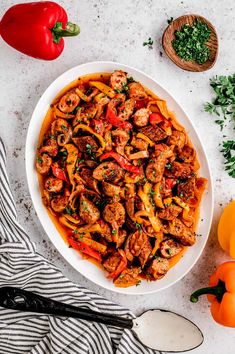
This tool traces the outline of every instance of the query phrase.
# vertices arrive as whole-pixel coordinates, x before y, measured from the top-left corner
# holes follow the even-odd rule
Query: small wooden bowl
[[[218,52],[218,39],[217,34],[215,28],[208,20],[201,16],[192,14],[190,15],[185,15],[178,18],[171,22],[164,32],[162,39],[162,44],[165,51],[168,57],[178,66],[183,69],[188,71],[199,72],[205,71],[211,68],[215,63],[217,58]],[[192,25],[196,18],[202,22],[206,23],[211,30],[210,40],[206,44],[210,50],[210,58],[203,64],[199,64],[193,61],[185,61],[180,58],[176,53],[172,45],[172,40],[175,39],[175,34],[174,34],[176,30],[180,30],[183,25],[187,24]]]

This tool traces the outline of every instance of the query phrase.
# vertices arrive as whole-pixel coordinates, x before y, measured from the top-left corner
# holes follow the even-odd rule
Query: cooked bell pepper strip
[[[81,223],[81,219],[77,219],[72,216],[68,214],[64,214],[64,217],[70,222],[76,225],[80,224]]]
[[[183,214],[182,212],[183,220],[184,218],[187,222],[188,221],[192,220],[192,216],[189,215],[190,209],[189,205],[186,203],[180,198],[176,196],[172,198],[175,202],[177,204],[181,207],[183,208]]]
[[[164,121],[159,124],[160,128],[164,130],[168,136],[172,135],[171,123],[164,118]]]
[[[140,100],[136,100],[134,106],[136,110],[138,110],[145,107],[146,103],[146,99],[142,99]]]
[[[119,274],[123,272],[126,269],[127,265],[127,259],[125,253],[122,249],[118,249],[119,255],[120,253],[121,258],[120,262],[115,271],[109,274],[108,277],[108,278],[113,279],[117,278]]]
[[[102,161],[109,158],[114,158],[122,168],[128,171],[137,175],[141,174],[139,168],[133,165],[125,158],[121,155],[116,152],[112,151],[111,152],[107,152],[100,156],[100,160]]]
[[[91,123],[91,127],[96,133],[102,135],[103,137],[104,131],[104,124],[102,120],[100,120],[92,119]]]
[[[87,245],[96,251],[98,251],[100,253],[104,253],[106,250],[107,248],[108,247],[100,243],[95,241],[91,238],[86,237],[86,236],[81,235],[77,235],[74,237],[79,236],[77,237],[81,239],[81,242],[85,243]]]
[[[172,189],[177,183],[176,179],[170,178],[166,178],[165,181],[165,188],[168,190]]]
[[[143,133],[139,133],[135,136],[138,138],[140,138],[145,141],[149,143],[148,144],[152,147],[156,144],[155,143],[145,135]]]
[[[86,95],[78,88],[76,88],[75,91],[76,93],[83,101],[88,102],[90,101],[90,98]]]
[[[154,125],[164,121],[165,118],[163,117],[161,113],[151,113],[149,117],[150,124]]]
[[[151,253],[152,255],[156,255],[155,254],[159,248],[164,236],[163,231],[162,233],[161,231],[157,233],[156,236],[155,244],[153,249]]]
[[[139,210],[141,211],[137,211],[134,216],[135,222],[136,222],[140,224],[143,224],[143,222],[146,226],[146,222],[147,220],[142,218],[142,217],[140,216],[149,217],[149,212],[148,212],[145,210]]]
[[[73,221],[68,219],[67,221],[67,218],[64,216],[63,216],[59,217],[59,219],[60,223],[73,230],[76,230],[77,229],[77,225],[73,223]],[[80,222],[79,220],[78,222]]]
[[[73,236],[68,236],[68,241],[70,245],[72,248],[85,254],[100,261],[102,260],[100,253],[94,250],[85,243],[84,243],[81,241],[74,240]]]
[[[211,313],[215,321],[221,325],[231,327],[235,327],[235,261],[230,261],[224,263],[220,265],[210,278],[209,287],[203,288],[196,291],[190,296],[190,301],[194,303],[198,301],[198,297],[204,294],[207,294],[208,301],[211,303]]]
[[[55,118],[60,117],[66,119],[74,118],[75,116],[75,115],[67,113],[65,113],[61,112],[55,105],[54,110],[54,114]]]
[[[128,122],[124,121],[119,118],[118,117],[115,112],[112,108],[108,106],[107,109],[106,114],[106,118],[109,123],[116,127],[117,127],[130,130],[131,128],[132,130],[132,124]]]
[[[128,158],[131,160],[141,159],[146,158],[150,155],[149,154],[147,150],[142,150],[144,151],[140,151],[130,154],[129,154]]]
[[[7,10],[0,23],[0,32],[3,39],[12,47],[25,54],[35,58],[47,60],[54,60],[61,54],[64,48],[64,39],[61,37],[74,36],[78,35],[80,31],[79,26],[68,21],[67,15],[64,9],[59,5],[54,2],[48,1],[37,1],[29,3],[15,5]]]
[[[61,170],[63,169],[56,166],[57,165],[52,165],[52,171],[53,175],[59,179],[63,180],[67,183],[69,183],[68,177],[67,176],[64,170]]]
[[[167,107],[166,102],[163,100],[157,100],[156,102],[159,109],[162,115],[167,119],[169,119],[169,115],[170,117]]]
[[[98,88],[98,89],[109,97],[114,99],[115,93],[110,87],[103,83],[98,81],[89,81],[89,85]]]
[[[95,131],[88,126],[84,124],[78,124],[74,129],[74,130],[73,134],[76,135],[76,134],[80,129],[83,130],[87,131],[96,137],[99,141],[101,145],[102,151],[105,149],[106,145],[105,141],[101,135],[96,133]]]
[[[150,183],[146,182],[142,190],[142,187],[139,187],[138,194],[143,203],[145,207],[145,209],[149,214],[148,218],[149,218],[150,221],[155,232],[159,232],[161,229],[161,225],[160,221],[157,216],[154,215],[154,210],[152,205],[149,199],[149,194],[151,190],[152,187]]]
[[[161,182],[159,182],[155,184],[154,189],[154,194],[153,198],[156,206],[160,208],[164,208],[160,191],[161,187]]]
[[[95,102],[99,103],[101,100],[102,99],[105,97],[107,97],[107,95],[105,95],[105,94],[101,92],[102,93],[97,94],[94,98]]]
[[[83,232],[87,233],[87,232],[91,233],[93,232],[102,233],[102,229],[99,223],[97,223],[90,225],[90,224],[77,228],[77,233],[83,233]]]

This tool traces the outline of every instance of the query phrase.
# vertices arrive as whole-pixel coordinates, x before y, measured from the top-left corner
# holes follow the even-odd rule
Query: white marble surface
[[[81,33],[78,38],[67,39],[65,51],[60,58],[53,62],[44,62],[27,57],[10,48],[0,38],[0,133],[6,144],[8,156],[8,168],[13,191],[21,221],[37,245],[38,251],[54,263],[71,279],[97,292],[118,303],[130,308],[137,314],[147,309],[156,307],[175,310],[196,322],[204,332],[205,340],[203,346],[193,351],[193,354],[219,353],[230,354],[234,353],[235,341],[235,329],[223,328],[212,321],[207,300],[203,298],[197,305],[189,303],[189,295],[194,289],[207,284],[209,275],[217,265],[228,258],[219,247],[216,237],[216,226],[223,207],[230,199],[235,197],[235,181],[224,172],[223,163],[218,144],[222,140],[222,136],[212,118],[203,112],[203,103],[211,98],[212,93],[209,86],[209,78],[216,74],[226,74],[234,72],[235,39],[235,0],[160,0],[156,1],[152,0],[79,0],[60,0],[59,2],[68,10],[71,22],[77,20],[81,27]],[[209,240],[201,258],[191,272],[174,286],[162,292],[146,296],[125,296],[104,290],[84,278],[72,269],[60,256],[48,239],[43,230],[32,206],[26,182],[24,162],[24,149],[27,129],[32,112],[39,98],[49,84],[64,71],[78,64],[96,60],[112,60],[134,66],[148,73],[169,90],[190,115],[201,137],[208,155],[213,174],[215,198],[215,209],[212,228]],[[203,15],[213,23],[217,29],[220,42],[220,52],[216,65],[210,71],[202,73],[193,73],[185,72],[175,66],[164,54],[161,45],[161,36],[169,17],[176,17],[187,13],[195,13]],[[0,2],[0,17],[9,6],[19,2],[5,0]],[[154,48],[149,50],[141,44],[151,36],[154,40]],[[235,133],[230,129],[225,132],[230,138]]]

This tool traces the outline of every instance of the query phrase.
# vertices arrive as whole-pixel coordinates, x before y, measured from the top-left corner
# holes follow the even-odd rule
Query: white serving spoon
[[[10,309],[40,313],[62,317],[60,316],[71,317],[111,325],[132,330],[138,339],[147,347],[156,350],[167,352],[182,352],[191,350],[201,345],[204,339],[201,330],[191,321],[180,315],[170,311],[158,309],[148,310],[135,319],[119,317],[114,315],[110,315],[84,308],[77,307],[46,298],[31,292],[13,287],[2,287],[0,290],[0,306]]]

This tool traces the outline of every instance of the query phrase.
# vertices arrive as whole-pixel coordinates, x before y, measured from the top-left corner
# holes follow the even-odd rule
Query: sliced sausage
[[[186,142],[186,137],[185,133],[180,131],[175,130],[171,133],[173,134],[168,138],[168,143],[169,145],[173,145],[177,147],[180,152],[184,146]]]
[[[140,263],[142,268],[144,267],[150,256],[152,252],[152,248],[149,240],[149,238],[142,248],[140,253],[139,256]]]
[[[114,203],[106,205],[103,212],[103,219],[111,224],[114,222],[115,222],[117,226],[122,226],[125,221],[125,209],[121,203],[117,202]]]
[[[124,155],[124,149],[130,137],[128,132],[124,130],[119,129],[115,129],[117,130],[112,131],[112,135],[113,139],[112,139],[116,148],[116,150],[119,154]]]
[[[112,162],[102,162],[98,167],[97,166],[93,172],[93,177],[98,180],[101,181],[106,180],[104,181],[109,181],[115,183],[116,183],[124,176],[124,172],[122,168],[116,163]]]
[[[81,194],[80,198],[79,207],[79,215],[83,220],[85,222],[88,224],[93,224],[100,218],[100,214],[99,210],[89,199],[84,196],[84,194]]]
[[[44,153],[48,153],[49,155],[54,157],[55,156],[57,155],[58,151],[58,146],[57,142],[55,138],[48,138],[44,146],[40,148],[40,154]]]
[[[147,267],[146,273],[151,277],[156,280],[160,279],[166,274],[169,269],[170,266],[168,261],[166,258],[158,257],[157,258],[153,260],[148,268]]]
[[[110,81],[110,86],[115,90],[121,91],[126,84],[127,84],[127,75],[124,71],[120,70],[116,70],[117,71],[113,71],[115,72],[111,74]]]
[[[47,178],[47,179],[45,183],[45,189],[49,192],[58,193],[62,190],[63,186],[63,181],[60,179],[54,177],[51,177]]]
[[[186,144],[178,155],[178,158],[184,162],[187,163],[191,163],[195,158],[196,154],[195,150],[191,147],[187,145]]]
[[[150,139],[154,141],[154,142],[158,142],[165,139],[167,136],[166,132],[162,129],[156,125],[155,126],[151,125],[148,125],[148,126],[141,128],[141,132],[145,135]]]
[[[136,285],[140,283],[139,275],[140,271],[140,267],[131,267],[133,268],[128,268],[124,270],[114,282],[114,284],[118,287],[127,287]]]
[[[111,229],[109,225],[107,224],[109,223],[104,222],[103,219],[100,219],[98,222],[100,225],[102,232],[100,234],[103,238],[109,242],[112,242],[112,238]]]
[[[141,251],[148,239],[147,235],[143,232],[140,232],[139,230],[129,235],[125,244],[125,248],[124,248],[126,255],[127,259],[132,262],[134,258],[135,257],[139,256]]]
[[[196,241],[195,233],[187,227],[177,218],[169,222],[168,233],[172,235],[178,242],[185,246],[192,246]]]
[[[108,182],[102,181],[102,185],[104,194],[105,194],[110,197],[118,197],[120,193],[121,189],[121,187],[110,183]]]
[[[136,82],[133,82],[128,85],[129,88],[128,93],[128,94],[130,98],[138,99],[138,100],[147,98],[148,97],[147,93],[146,93],[144,88],[140,83]]]
[[[167,220],[172,220],[176,218],[181,213],[182,209],[181,207],[173,204],[158,212],[159,219],[160,218]]]
[[[120,106],[118,110],[119,112],[118,117],[123,120],[125,120],[129,119],[132,114],[133,114],[135,103],[134,99],[128,99]]]
[[[178,184],[177,189],[177,193],[180,198],[187,203],[187,200],[190,198],[194,197],[196,186],[196,179],[194,178],[189,178],[186,182],[182,182]]]
[[[183,247],[182,245],[175,241],[171,239],[167,239],[167,240],[161,242],[160,249],[161,256],[165,258],[169,258],[173,257],[182,251]]]
[[[137,149],[143,151],[148,149],[148,142],[147,142],[140,138],[133,137],[131,141],[131,145]]]
[[[73,138],[73,140],[76,145],[81,152],[85,152],[89,151],[94,152],[98,150],[98,145],[95,140],[92,136],[80,136],[82,137],[77,137]]]
[[[112,254],[103,262],[103,268],[104,266],[105,270],[111,273],[115,271],[120,262],[121,258],[120,254],[117,252],[116,252]]]
[[[187,178],[192,175],[192,169],[191,165],[184,163],[180,163],[176,161],[175,161],[171,163],[171,165],[170,169],[165,170],[165,174],[167,177],[176,178]]]
[[[69,201],[69,197],[67,196],[59,195],[52,199],[51,204],[52,209],[56,212],[60,213],[64,211],[64,210],[67,206]]]
[[[142,108],[138,110],[137,110],[134,115],[133,117],[133,121],[136,126],[139,127],[143,127],[147,125],[149,121],[150,110],[146,108]]]
[[[117,249],[118,248],[122,246],[121,245],[125,242],[127,235],[127,234],[126,230],[122,229],[120,229],[118,233],[118,240],[116,244]]]
[[[37,172],[43,175],[45,175],[49,173],[51,165],[52,165],[52,161],[51,157],[47,154],[41,154],[43,155],[39,155],[36,160],[36,166]]]

